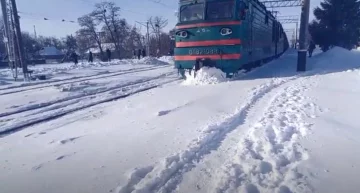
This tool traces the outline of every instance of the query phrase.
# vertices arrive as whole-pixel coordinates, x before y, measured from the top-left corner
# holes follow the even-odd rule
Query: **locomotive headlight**
[[[177,33],[177,34],[179,37],[186,38],[188,35],[187,31],[180,31],[178,32]]]
[[[224,36],[232,34],[232,29],[228,28],[223,28],[220,30],[220,34]]]

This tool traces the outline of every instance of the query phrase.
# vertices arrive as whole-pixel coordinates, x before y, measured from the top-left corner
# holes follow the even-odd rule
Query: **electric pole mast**
[[[0,0],[2,9],[4,23],[4,41],[6,48],[9,65],[12,71],[13,77],[16,82],[18,75],[18,69],[17,69],[19,61],[16,56],[18,52],[17,51],[15,44],[16,40],[15,39],[15,34],[13,18],[12,9],[11,5],[6,1],[8,0]]]
[[[8,17],[7,4],[5,0],[1,0],[2,13],[3,17],[4,27],[4,41],[7,49],[8,55],[10,55],[9,46],[9,23],[8,19],[9,19]]]
[[[24,76],[24,80],[28,80],[28,73],[27,64],[25,58],[25,54],[23,44],[21,31],[19,17],[15,0],[10,0],[13,12],[14,22],[16,34],[16,38],[18,47],[20,63],[22,67]]]

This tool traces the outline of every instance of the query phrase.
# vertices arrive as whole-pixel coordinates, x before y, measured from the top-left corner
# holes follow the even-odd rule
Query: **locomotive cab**
[[[262,3],[256,0],[180,0],[178,14],[178,22],[176,26],[176,33],[175,38],[176,44],[175,53],[175,66],[183,76],[186,70],[193,70],[197,71],[204,66],[216,67],[226,73],[227,77],[231,77],[235,73],[242,69],[246,69],[251,68],[259,63],[268,61],[279,55],[278,50],[279,39],[278,37],[281,30],[275,30],[278,26],[275,19]]]
[[[241,65],[239,61],[241,57],[240,51],[241,41],[240,37],[241,33],[241,20],[246,18],[246,5],[243,1],[233,0],[192,0],[180,0],[179,15],[176,34],[175,63],[176,67],[183,73],[185,69],[198,71],[197,70],[204,66],[216,67],[227,73],[228,75]]]

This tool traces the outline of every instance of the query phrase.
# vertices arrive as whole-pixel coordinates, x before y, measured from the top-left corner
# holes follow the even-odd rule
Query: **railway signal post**
[[[303,0],[302,8],[301,13],[300,33],[299,36],[299,48],[298,52],[297,71],[299,72],[306,71],[306,67],[307,49],[307,44],[306,42],[307,38],[308,26],[309,20],[310,0]]]

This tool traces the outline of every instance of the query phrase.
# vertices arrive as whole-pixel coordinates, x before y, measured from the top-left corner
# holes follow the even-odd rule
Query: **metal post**
[[[303,1],[301,16],[300,31],[299,44],[297,70],[298,71],[306,71],[306,57],[307,55],[306,38],[308,30],[309,16],[310,4],[310,0],[303,0]]]
[[[146,22],[147,31],[147,35],[146,33],[147,39],[147,55],[150,56],[150,44],[149,29],[149,21]]]
[[[4,27],[5,31],[4,29],[4,39],[7,50],[8,58],[10,54],[9,41],[9,24],[8,17],[7,4],[5,0],[1,0],[1,4],[3,17]]]
[[[158,32],[158,48],[159,52],[158,55],[159,53],[158,57],[160,57],[161,49],[161,37],[160,26],[155,26],[159,29],[157,30]]]
[[[25,55],[24,48],[23,44],[21,31],[19,18],[16,4],[15,0],[10,0],[11,2],[12,7],[13,11],[14,20],[15,24],[16,36],[18,46],[20,61],[23,70],[24,76],[24,80],[28,80],[27,73],[28,75],[27,65],[25,59]]]
[[[298,21],[296,24],[295,38],[295,49],[297,49],[298,37]]]
[[[37,37],[36,26],[34,24],[33,28],[34,26],[34,31],[35,39],[37,39]]]

